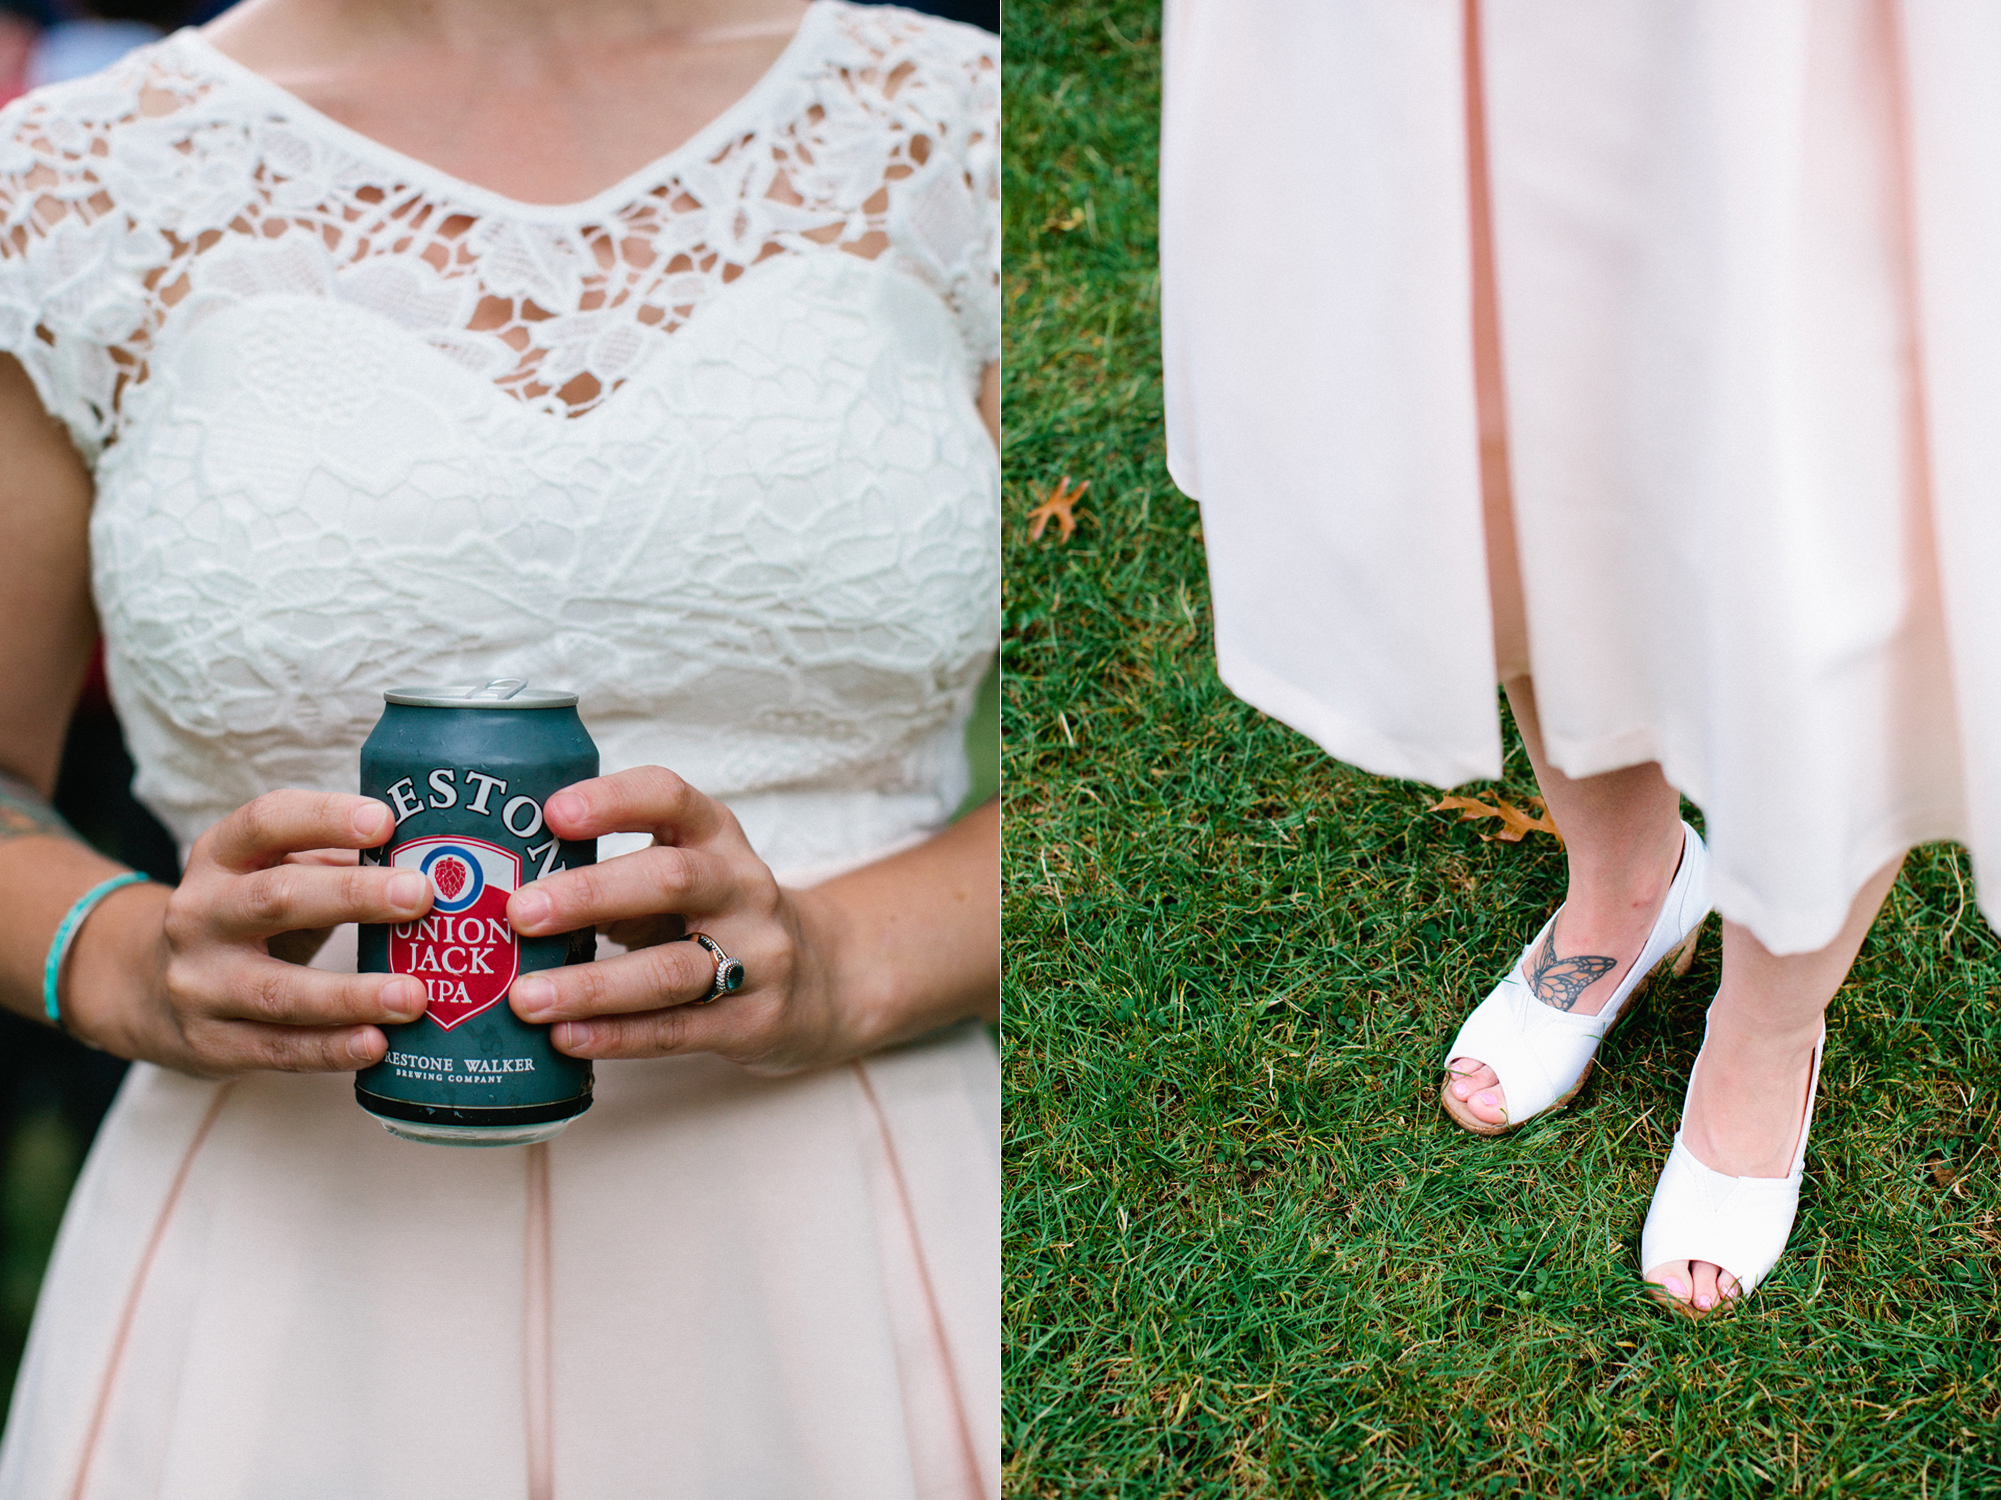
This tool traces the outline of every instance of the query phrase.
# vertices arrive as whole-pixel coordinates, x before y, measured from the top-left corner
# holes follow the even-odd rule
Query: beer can
[[[595,863],[596,841],[562,841],[546,826],[542,803],[560,788],[599,774],[599,753],[577,714],[573,693],[534,689],[511,677],[478,685],[400,688],[385,693],[385,711],[362,749],[360,790],[391,806],[396,828],[384,847],[362,852],[365,863],[418,870],[432,883],[431,913],[411,923],[361,925],[359,932],[359,969],[414,976],[427,984],[427,1013],[410,1024],[384,1027],[389,1045],[383,1061],[356,1074],[356,1101],[396,1136],[457,1146],[515,1146],[550,1139],[591,1104],[592,1064],[555,1051],[548,1027],[521,1022],[506,1001],[518,974],[592,959],[596,940],[590,928],[567,936],[522,937],[506,921],[506,901],[517,887],[560,870]]]

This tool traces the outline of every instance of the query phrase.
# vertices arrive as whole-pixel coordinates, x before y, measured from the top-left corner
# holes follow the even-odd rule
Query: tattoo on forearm
[[[56,812],[47,799],[28,783],[6,773],[0,771],[0,842],[33,835],[48,835],[76,840],[78,836]]]
[[[1530,990],[1543,1003],[1562,1011],[1572,1011],[1586,989],[1618,965],[1614,958],[1601,955],[1579,955],[1566,958],[1557,956],[1553,929],[1536,957],[1529,978]]]

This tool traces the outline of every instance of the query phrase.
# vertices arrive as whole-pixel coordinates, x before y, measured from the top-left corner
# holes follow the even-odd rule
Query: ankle
[[[1682,1127],[1690,1150],[1707,1167],[1730,1176],[1781,1177],[1788,1175],[1808,1103],[1807,1090],[1813,1067],[1813,1040],[1804,1047],[1762,1044],[1743,1050],[1706,1043],[1691,1081]]]
[[[1809,1064],[1814,1049],[1824,1032],[1824,1020],[1820,1013],[1781,1018],[1737,1015],[1734,1008],[1717,1004],[1709,1011],[1701,1053],[1703,1068],[1718,1068],[1749,1078],[1793,1071]]]
[[[1672,885],[1672,870],[1656,866],[1610,868],[1603,865],[1572,870],[1567,891],[1567,903],[1601,920],[1628,921],[1644,917],[1650,920],[1660,908]]]
[[[1623,848],[1611,851],[1569,850],[1567,903],[1596,919],[1616,922],[1643,914],[1651,918],[1664,901],[1679,870],[1684,841],[1679,821],[1663,847]]]
[[[1665,895],[1665,887],[1652,892],[1616,893],[1572,884],[1566,896],[1559,924],[1566,952],[1582,938],[1594,941],[1617,940],[1630,947],[1643,939],[1658,914]]]

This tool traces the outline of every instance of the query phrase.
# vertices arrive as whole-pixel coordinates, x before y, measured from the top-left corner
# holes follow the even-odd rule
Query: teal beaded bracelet
[[[59,979],[66,956],[83,921],[106,896],[123,887],[148,881],[149,877],[144,872],[130,871],[104,881],[93,887],[75,902],[61,921],[51,942],[44,968],[43,997],[47,1020],[58,1029],[67,1030],[61,1015],[58,996]]]

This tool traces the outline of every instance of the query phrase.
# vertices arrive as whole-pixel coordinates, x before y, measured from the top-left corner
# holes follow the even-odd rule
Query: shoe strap
[[[1511,1121],[1524,1121],[1546,1110],[1571,1090],[1592,1058],[1612,1019],[1601,1014],[1585,1015],[1560,1011],[1541,1003],[1530,991],[1519,963],[1463,1022],[1446,1058],[1473,1057],[1493,1069],[1506,1098]]]
[[[1734,1277],[1746,1296],[1767,1276],[1782,1255],[1795,1220],[1803,1173],[1781,1178],[1732,1177],[1709,1168],[1693,1156],[1678,1130],[1655,1191],[1641,1236],[1641,1261],[1643,1274],[1676,1261],[1704,1261],[1718,1266]]]
[[[1610,1001],[1594,1015],[1561,1011],[1537,999],[1527,981],[1526,972],[1530,957],[1552,932],[1561,906],[1522,950],[1515,966],[1463,1022],[1446,1058],[1471,1057],[1491,1067],[1504,1094],[1511,1123],[1525,1122],[1549,1108],[1571,1091],[1639,983],[1708,915],[1706,848],[1691,826],[1683,821],[1684,850],[1667,895],[1644,947]]]
[[[1806,1107],[1789,1174],[1782,1178],[1735,1177],[1711,1169],[1693,1155],[1678,1128],[1643,1228],[1641,1247],[1642,1273],[1673,1261],[1705,1261],[1729,1271],[1747,1296],[1770,1272],[1782,1254],[1795,1220],[1825,1038],[1825,1026],[1814,1050]]]

